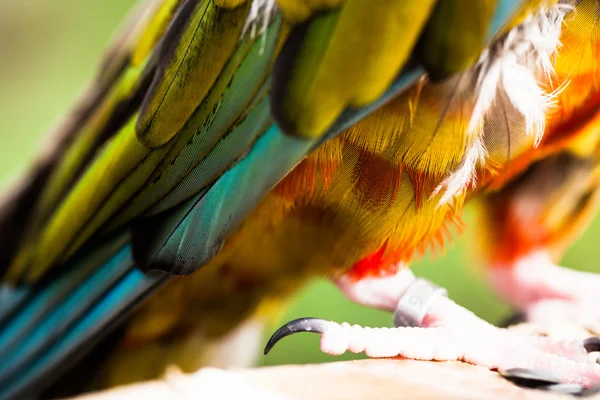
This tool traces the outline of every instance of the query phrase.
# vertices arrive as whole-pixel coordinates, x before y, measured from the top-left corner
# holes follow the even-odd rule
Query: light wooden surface
[[[381,400],[410,399],[487,399],[491,400],[518,399],[536,400],[553,399],[572,399],[574,397],[520,388],[505,380],[498,374],[484,368],[456,362],[431,362],[407,360],[381,359],[306,365],[291,365],[240,370],[225,370],[206,368],[192,374],[184,374],[171,370],[163,380],[122,387],[81,397],[80,400],[183,399],[240,399],[281,400],[285,399],[304,400],[314,399],[331,400],[374,399]]]
[[[343,400],[448,399],[452,400],[475,399],[503,400],[510,399],[542,400],[547,399],[576,399],[571,396],[520,388],[504,379],[497,373],[484,368],[458,362],[433,362],[396,359],[371,359],[367,360],[304,365],[289,365],[248,369],[237,369],[227,370],[212,368],[204,368],[193,374],[184,374],[174,369],[167,371],[163,379],[113,389],[80,397],[76,400],[189,399],[216,400],[226,399],[258,400]],[[563,339],[581,339],[599,333],[562,322],[553,326],[540,327],[529,324],[522,324],[509,329],[529,334],[541,334]],[[600,399],[600,395],[586,398]]]

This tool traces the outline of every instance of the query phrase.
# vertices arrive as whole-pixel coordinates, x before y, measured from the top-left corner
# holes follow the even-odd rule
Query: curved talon
[[[536,389],[557,393],[570,394],[579,397],[588,397],[600,393],[600,383],[587,388],[578,384],[572,384],[562,383],[561,379],[550,371],[524,368],[513,368],[505,371],[501,370],[498,372],[506,379],[521,387]],[[595,346],[598,343],[594,342]]]
[[[526,314],[522,312],[516,312],[501,323],[500,324],[499,326],[503,328],[507,328],[511,326],[520,324],[524,322],[526,322]]]
[[[325,333],[330,322],[326,320],[317,318],[298,318],[287,323],[277,330],[271,337],[265,347],[264,352],[265,356],[269,352],[278,341],[285,337],[296,333],[305,332],[317,333],[321,335]]]
[[[542,386],[557,384],[562,383],[561,379],[550,371],[524,368],[514,368],[498,372],[506,379],[518,385],[518,386],[534,388]]]
[[[554,384],[539,388],[542,390],[549,391],[551,392],[565,394],[576,395],[580,395],[587,389],[581,385],[575,384],[568,384],[562,383],[560,384]]]
[[[583,341],[583,345],[585,349],[588,353],[600,351],[600,337],[591,337]]]

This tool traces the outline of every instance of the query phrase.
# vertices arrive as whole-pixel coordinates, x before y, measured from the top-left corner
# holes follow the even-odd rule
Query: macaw
[[[446,297],[443,290],[413,276],[407,266],[414,255],[443,244],[452,225],[459,225],[462,206],[470,200],[483,202],[486,252],[493,284],[533,320],[569,315],[597,321],[598,276],[565,270],[554,263],[590,219],[598,203],[600,139],[595,127],[599,97],[597,61],[600,5],[597,1],[493,0],[480,1],[254,0],[155,0],[146,3],[110,47],[89,90],[53,134],[33,166],[0,205],[0,399],[38,396],[54,384],[74,387],[89,378],[99,386],[155,377],[172,361],[192,370],[206,361],[197,346],[225,338],[236,342],[230,350],[255,346],[256,333],[293,291],[313,276],[329,276],[353,302],[394,312],[395,329],[368,329],[316,319],[296,320],[275,333],[266,350],[292,331],[319,332],[323,352],[365,351],[369,355],[465,361],[495,369],[531,368],[552,370],[562,381],[588,386],[600,381],[600,366],[589,361],[586,353],[600,348],[598,339],[569,343],[510,332],[487,324]]]

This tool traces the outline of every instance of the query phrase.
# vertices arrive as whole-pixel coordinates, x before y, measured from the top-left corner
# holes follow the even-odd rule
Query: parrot
[[[467,203],[480,204],[481,244],[491,285],[532,322],[570,318],[597,324],[600,276],[559,267],[560,257],[591,220],[600,201],[600,83],[597,56],[600,45],[600,3],[596,0],[378,0],[145,0],[126,23],[108,49],[89,88],[49,136],[41,152],[0,203],[0,399],[57,395],[158,377],[171,363],[189,371],[214,362],[241,363],[292,293],[315,276],[328,277],[353,302],[393,313],[395,328],[368,328],[314,318],[296,319],[276,331],[265,347],[265,354],[284,336],[300,331],[320,334],[322,352],[364,352],[371,357],[402,357],[425,360],[458,360],[497,370],[550,370],[559,380],[586,388],[600,382],[600,367],[587,353],[600,350],[600,338],[568,342],[495,327],[449,299],[443,289],[415,276],[408,267],[413,257],[445,246]]]

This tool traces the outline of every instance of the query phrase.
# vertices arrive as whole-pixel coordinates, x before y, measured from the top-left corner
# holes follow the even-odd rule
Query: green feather
[[[143,102],[136,128],[141,142],[150,147],[158,147],[165,144],[177,134],[189,119],[194,111],[208,93],[237,47],[250,5],[249,1],[242,6],[233,9],[219,8],[212,0],[196,1],[188,1],[182,7],[173,21],[173,28],[165,36],[160,50],[158,71],[148,94]]]
[[[129,203],[127,207],[120,212],[111,220],[110,227],[121,225],[144,212],[171,192],[183,179],[190,179],[198,165],[214,159],[213,148],[227,135],[231,136],[231,129],[237,123],[241,115],[249,113],[246,109],[267,76],[279,37],[280,18],[276,18],[266,32],[265,41],[248,38],[243,40],[219,77],[209,94],[196,110],[182,131],[177,136],[174,144],[160,165],[146,184]],[[202,188],[201,182],[196,182],[196,186],[188,196],[192,196]],[[240,150],[232,150],[232,154],[238,155]],[[221,163],[229,158],[225,155]]]

